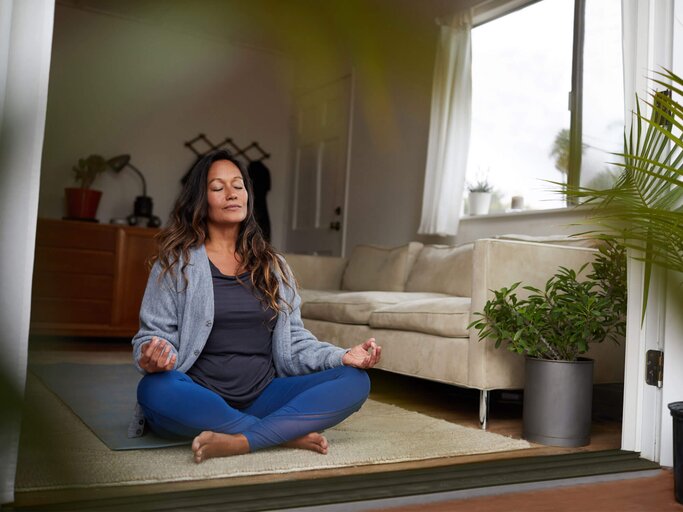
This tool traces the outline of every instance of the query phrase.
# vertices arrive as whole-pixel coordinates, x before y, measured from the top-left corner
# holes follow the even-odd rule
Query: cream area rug
[[[461,426],[369,399],[361,410],[339,425],[325,432],[330,444],[329,453],[325,455],[294,449],[274,448],[250,454],[209,460],[197,465],[193,462],[191,449],[186,446],[143,450],[111,451],[54,395],[37,379],[29,374],[27,385],[27,401],[31,405],[24,418],[16,479],[16,491],[22,491],[128,485],[223,478],[419,460],[473,454],[528,449],[529,443],[476,429]]]

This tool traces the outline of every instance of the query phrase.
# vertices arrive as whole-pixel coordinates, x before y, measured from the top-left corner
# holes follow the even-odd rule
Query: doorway
[[[296,98],[293,128],[293,181],[292,208],[287,231],[287,250],[292,253],[340,256],[344,254],[346,207],[350,138],[350,128],[352,97],[352,78],[349,75],[303,93]]]

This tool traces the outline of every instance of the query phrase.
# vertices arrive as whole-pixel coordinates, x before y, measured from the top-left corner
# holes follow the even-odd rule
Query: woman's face
[[[236,165],[226,160],[220,160],[213,163],[210,168],[207,176],[208,218],[210,224],[220,225],[239,224],[246,218],[248,211],[248,194],[240,171]]]

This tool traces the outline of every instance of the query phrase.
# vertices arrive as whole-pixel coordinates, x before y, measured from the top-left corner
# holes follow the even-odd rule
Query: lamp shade
[[[130,155],[125,154],[110,158],[106,163],[117,173],[118,173],[129,164],[130,160]]]

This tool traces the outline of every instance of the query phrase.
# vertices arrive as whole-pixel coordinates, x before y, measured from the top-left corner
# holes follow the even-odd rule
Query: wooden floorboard
[[[683,505],[676,502],[674,495],[674,482],[671,470],[660,470],[655,476],[643,478],[617,480],[619,481],[575,485],[564,487],[522,492],[510,492],[499,495],[454,500],[450,500],[393,507],[382,507],[383,512],[449,512],[457,510],[459,512],[498,512],[503,511],[545,512],[549,511],[558,512],[605,512],[609,511],[630,512],[681,512]],[[365,510],[376,510],[370,502]]]
[[[94,489],[90,491],[94,497],[113,499],[135,496],[142,497],[166,493],[218,489],[268,483],[292,483],[319,478],[347,477],[358,475],[373,475],[402,470],[422,470],[509,459],[593,452],[618,449],[620,445],[621,425],[618,420],[594,420],[590,446],[573,449],[533,445],[531,449],[512,452],[433,459],[422,461],[309,471],[276,475],[157,484]],[[376,400],[470,427],[478,428],[478,392],[413,378],[372,370],[371,375],[372,386],[371,397]],[[33,362],[53,362],[64,361],[122,363],[130,362],[130,344],[120,340],[64,340],[32,339],[30,357]],[[507,401],[494,392],[489,428],[493,432],[517,438],[521,438],[521,404],[514,401]],[[81,491],[48,491],[17,494],[17,505],[64,502],[82,498]]]

